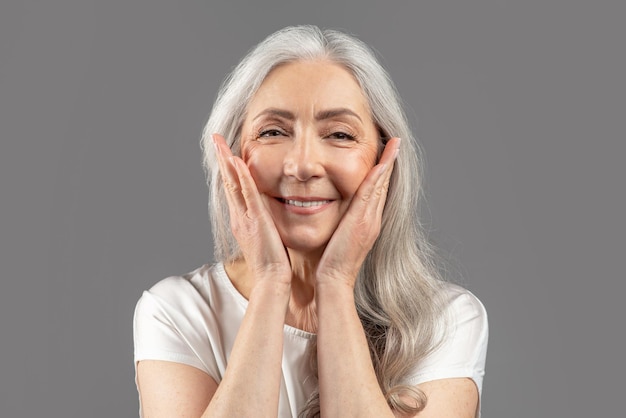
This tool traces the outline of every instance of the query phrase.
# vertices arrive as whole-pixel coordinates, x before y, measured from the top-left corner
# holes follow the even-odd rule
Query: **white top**
[[[206,372],[219,384],[224,374],[231,350],[246,309],[248,302],[235,288],[226,274],[222,262],[214,265],[205,265],[186,275],[166,278],[144,292],[136,307],[134,321],[135,366],[139,360],[165,360],[190,365]],[[448,310],[452,318],[448,339],[416,367],[412,376],[406,383],[412,385],[443,378],[468,377],[474,380],[480,392],[482,387],[488,336],[487,318],[485,309],[479,300],[467,290],[452,284],[446,284]],[[315,379],[311,377],[308,348],[317,335],[285,325],[281,388],[279,404],[279,417],[296,417],[315,386]]]

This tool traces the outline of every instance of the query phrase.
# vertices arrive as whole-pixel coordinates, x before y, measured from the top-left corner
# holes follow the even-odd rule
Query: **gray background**
[[[387,2],[343,1],[274,2],[115,0],[3,0],[0,9],[0,277],[0,416],[5,417],[136,417],[138,405],[132,365],[132,313],[140,292],[167,275],[184,273],[210,260],[211,246],[199,136],[222,77],[250,47],[280,26],[309,23],[352,31],[380,52],[407,105],[427,157],[427,188],[433,237],[451,256],[454,272],[487,305],[491,328],[483,417],[623,417],[624,382],[624,243],[625,73],[624,1],[423,1]]]

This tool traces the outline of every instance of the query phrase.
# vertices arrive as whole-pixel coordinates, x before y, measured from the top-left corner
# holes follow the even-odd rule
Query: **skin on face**
[[[246,163],[283,242],[287,248],[304,253],[320,252],[329,241],[362,181],[376,163],[380,142],[378,130],[373,121],[367,101],[354,77],[344,68],[334,63],[321,61],[300,61],[279,66],[269,74],[249,104],[242,128],[241,145],[243,159]]]

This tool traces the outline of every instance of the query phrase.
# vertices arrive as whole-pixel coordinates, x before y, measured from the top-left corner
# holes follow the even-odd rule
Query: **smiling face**
[[[322,249],[332,236],[360,184],[376,163],[380,143],[378,131],[372,119],[367,101],[354,77],[341,66],[325,61],[300,61],[276,67],[267,77],[249,103],[241,134],[242,157],[248,166],[285,246],[295,251],[312,252]]]

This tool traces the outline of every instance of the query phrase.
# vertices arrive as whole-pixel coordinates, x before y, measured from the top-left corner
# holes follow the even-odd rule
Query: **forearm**
[[[369,353],[366,337],[354,303],[353,289],[344,282],[335,283],[329,282],[318,284],[316,291],[316,300],[318,312],[318,368],[321,410],[324,417],[394,417],[379,387]]]
[[[235,341],[224,376],[203,417],[238,417],[277,416],[280,387],[284,321],[290,293],[290,284],[261,282],[255,286],[250,296],[248,307]]]

